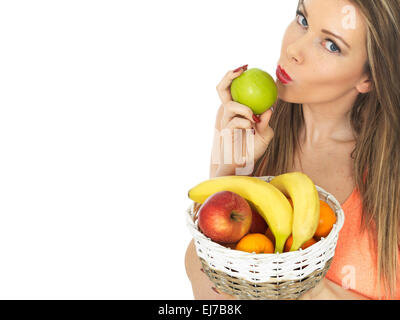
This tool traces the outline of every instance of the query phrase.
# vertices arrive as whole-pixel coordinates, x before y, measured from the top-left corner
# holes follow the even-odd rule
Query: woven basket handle
[[[193,222],[197,222],[196,221],[198,218],[198,212],[201,206],[201,204],[196,202],[194,202],[193,207]]]

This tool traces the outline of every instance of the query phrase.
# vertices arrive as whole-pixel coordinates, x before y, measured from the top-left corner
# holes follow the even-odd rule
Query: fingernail
[[[200,270],[200,271],[204,273],[205,273],[202,267]]]
[[[234,73],[239,72],[242,68],[244,71],[247,70],[248,64],[243,66],[242,66],[238,68],[233,71]]]
[[[257,123],[261,122],[260,118],[254,114],[253,113],[252,119],[253,117],[253,120]]]

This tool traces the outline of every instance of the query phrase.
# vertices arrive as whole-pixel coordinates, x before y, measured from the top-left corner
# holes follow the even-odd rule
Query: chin
[[[294,96],[292,91],[290,87],[288,86],[286,86],[282,85],[278,80],[277,84],[278,94],[278,99],[288,103],[301,103],[299,97]]]

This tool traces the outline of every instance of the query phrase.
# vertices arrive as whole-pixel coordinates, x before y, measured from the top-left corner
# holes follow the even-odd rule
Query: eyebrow
[[[332,32],[325,29],[320,30],[324,33],[328,34],[340,40],[350,49],[351,49],[351,46],[340,36],[333,33]],[[306,18],[308,18],[308,14],[306,8],[304,4],[304,0],[302,1],[300,1],[299,7],[302,6],[304,10],[304,15],[305,13]]]

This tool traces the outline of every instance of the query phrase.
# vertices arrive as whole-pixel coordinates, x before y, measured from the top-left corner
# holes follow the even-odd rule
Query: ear
[[[372,82],[369,76],[367,75],[363,77],[357,85],[356,88],[360,93],[366,93],[370,91],[371,91],[372,87]]]

